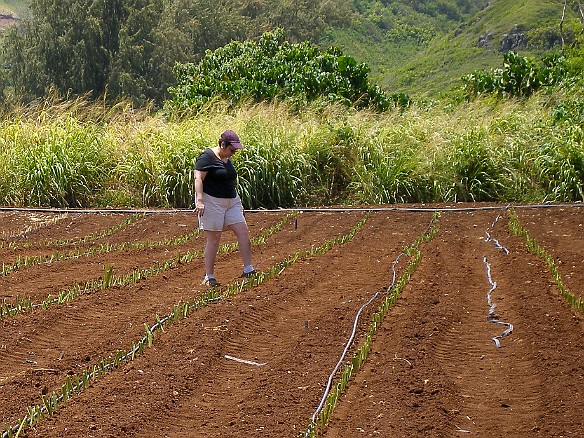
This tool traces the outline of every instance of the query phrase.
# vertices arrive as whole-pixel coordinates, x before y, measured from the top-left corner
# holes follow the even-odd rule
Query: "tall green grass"
[[[90,124],[84,124],[70,117],[48,124],[40,124],[22,121],[14,124],[3,124],[0,145],[1,168],[0,187],[2,191],[2,201],[4,205],[51,206],[67,206],[76,207],[90,204],[95,195],[100,193],[115,164],[109,151],[110,145],[106,142],[102,127]]]
[[[311,107],[300,113],[281,103],[246,105],[234,109],[218,102],[196,114],[179,119],[168,119],[163,115],[121,104],[113,108],[80,100],[69,102],[48,102],[3,115],[0,124],[0,204],[7,206],[131,207],[191,207],[193,191],[192,172],[196,158],[206,147],[215,146],[222,130],[235,129],[246,147],[233,158],[239,176],[239,192],[246,208],[417,202],[493,201],[504,202],[582,201],[584,197],[583,98],[576,93],[551,95],[541,93],[527,100],[518,101],[482,98],[470,103],[414,105],[408,109],[381,114],[338,107]]]

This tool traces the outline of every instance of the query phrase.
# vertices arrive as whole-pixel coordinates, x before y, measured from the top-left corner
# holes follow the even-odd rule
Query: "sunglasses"
[[[226,147],[229,149],[232,154],[236,153],[238,149],[237,149],[230,144],[232,143],[225,142]]]

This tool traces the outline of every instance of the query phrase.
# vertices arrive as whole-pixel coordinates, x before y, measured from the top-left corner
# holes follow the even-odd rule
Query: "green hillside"
[[[354,3],[356,11],[349,26],[330,29],[326,39],[321,43],[338,46],[359,61],[367,63],[372,68],[372,78],[390,92],[405,90],[404,83],[408,82],[409,71],[407,65],[419,56],[437,40],[443,37],[474,16],[485,6],[485,0],[431,1],[409,2],[402,0],[356,0]]]
[[[422,89],[430,90],[435,92],[456,84],[456,79],[474,70],[501,66],[503,49],[511,49],[525,56],[541,57],[548,51],[561,49],[560,20],[563,2],[550,0],[526,0],[514,2],[507,2],[500,0],[493,3],[454,31],[443,37],[436,39],[427,50],[420,52],[404,69],[398,70],[399,83],[407,92]],[[581,28],[573,11],[567,11],[564,27],[564,36],[566,43],[573,42],[577,27]]]
[[[4,11],[8,12],[13,13],[18,16],[22,16],[26,13],[28,6],[30,0],[0,0],[0,11]]]
[[[461,21],[446,20],[417,13],[412,14],[411,19],[422,25],[426,22],[426,26],[433,34],[431,39],[391,39],[383,37],[383,33],[358,31],[366,27],[362,18],[347,29],[331,29],[327,42],[338,46],[372,68],[372,78],[390,92],[407,92],[413,96],[432,96],[457,85],[463,75],[479,69],[492,68],[501,64],[503,48],[510,48],[524,55],[540,56],[547,51],[560,49],[561,45],[560,23],[564,1],[558,0],[521,0],[510,2],[506,0],[494,0],[490,2],[475,2]],[[563,28],[563,35],[566,43],[572,42],[576,34],[582,29],[576,3],[571,7],[568,1]],[[372,19],[364,20],[371,25]]]

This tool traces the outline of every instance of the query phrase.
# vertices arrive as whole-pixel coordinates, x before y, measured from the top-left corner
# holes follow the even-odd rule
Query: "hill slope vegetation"
[[[207,49],[213,50],[235,40],[255,39],[267,30],[282,26],[291,42],[311,41],[323,47],[337,46],[346,54],[370,66],[372,80],[391,93],[404,92],[416,97],[435,96],[458,85],[460,77],[475,70],[495,67],[501,63],[502,53],[511,50],[527,55],[539,56],[573,43],[582,29],[583,14],[578,1],[542,0],[526,0],[511,2],[500,0],[431,0],[411,2],[403,0],[335,0],[328,2],[296,1],[292,4],[274,0],[257,1],[241,0],[232,2],[228,8],[216,1],[180,0],[169,6],[158,0],[110,0],[103,2],[88,0],[78,1],[62,0],[57,8],[50,0],[4,0],[0,6],[21,16],[30,4],[35,19],[25,24],[29,38],[9,39],[3,44],[2,63],[12,68],[0,83],[3,88],[30,99],[45,95],[53,84],[62,92],[101,94],[106,88],[112,97],[130,97],[140,105],[150,98],[160,102],[167,97],[166,89],[174,83],[172,68],[174,62],[192,62],[201,59]],[[64,69],[59,53],[75,60],[68,69]],[[47,63],[46,59],[54,59],[56,67]],[[84,22],[84,33],[78,32],[80,24]],[[84,11],[83,17],[76,16],[78,11]]]

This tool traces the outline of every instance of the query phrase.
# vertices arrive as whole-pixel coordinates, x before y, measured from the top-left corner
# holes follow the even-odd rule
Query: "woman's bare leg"
[[[209,275],[214,275],[214,268],[219,247],[221,238],[221,231],[205,231],[206,235],[206,243],[204,253],[204,259],[206,274]]]
[[[229,228],[233,231],[236,236],[238,242],[238,246],[243,262],[244,266],[252,265],[251,243],[250,238],[249,231],[245,222],[241,222],[234,224],[230,225]]]

